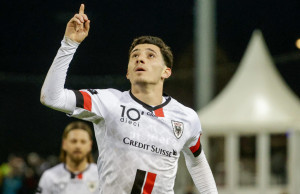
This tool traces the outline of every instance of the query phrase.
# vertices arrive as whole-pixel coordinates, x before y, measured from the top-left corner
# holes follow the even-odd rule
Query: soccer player
[[[81,121],[75,121],[67,125],[63,133],[62,140],[62,144],[60,156],[61,163],[45,171],[40,179],[36,194],[94,194],[99,193],[99,187],[98,189],[99,181],[97,167],[93,162],[93,158],[91,153],[92,147],[92,141],[93,133],[89,125]]]
[[[82,4],[78,13],[68,22],[61,46],[48,72],[41,91],[41,103],[49,107],[64,112],[73,117],[93,122],[99,153],[97,164],[100,178],[100,193],[131,193],[135,194],[144,193],[155,193],[172,194],[177,170],[177,165],[181,150],[184,154],[187,166],[196,186],[201,193],[208,194],[218,193],[213,176],[200,143],[200,138],[202,131],[199,119],[195,111],[184,106],[168,95],[163,94],[163,88],[164,80],[170,77],[173,60],[173,56],[169,47],[159,37],[143,36],[134,40],[129,50],[129,61],[126,75],[131,84],[131,90],[122,92],[115,89],[94,89],[72,90],[64,88],[67,70],[75,52],[80,43],[87,37],[90,26],[90,21],[84,11],[84,5]]]

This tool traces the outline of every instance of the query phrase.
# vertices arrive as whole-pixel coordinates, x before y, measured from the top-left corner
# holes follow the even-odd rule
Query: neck
[[[163,87],[159,85],[140,84],[132,84],[131,87],[131,91],[134,96],[143,102],[149,105],[154,106],[160,105],[162,102]]]
[[[79,162],[72,161],[70,158],[66,158],[66,168],[70,171],[74,173],[77,172],[81,172],[85,170],[88,165],[87,159],[86,158],[83,160]]]

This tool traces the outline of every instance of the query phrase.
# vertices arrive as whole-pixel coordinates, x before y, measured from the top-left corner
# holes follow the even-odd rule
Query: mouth
[[[137,67],[135,71],[138,72],[147,71],[145,69],[141,67]]]
[[[82,152],[80,151],[74,151],[73,154],[82,154]]]

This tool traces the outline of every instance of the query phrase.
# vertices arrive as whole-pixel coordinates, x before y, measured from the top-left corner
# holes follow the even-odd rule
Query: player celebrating
[[[202,132],[199,119],[195,111],[184,106],[169,96],[163,94],[163,88],[164,80],[170,76],[173,62],[173,58],[171,50],[160,38],[149,36],[140,37],[134,40],[129,50],[129,58],[127,76],[131,84],[131,90],[123,92],[113,89],[68,90],[64,88],[67,70],[75,52],[80,43],[87,37],[90,26],[90,21],[84,11],[84,5],[82,4],[78,13],[68,22],[64,38],[45,80],[41,93],[41,102],[45,105],[57,110],[62,111],[74,117],[93,122],[99,151],[98,165],[100,192],[105,194],[110,193],[155,193],[172,194],[177,168],[178,159],[181,151],[183,151],[189,171],[200,193],[218,193],[214,179],[200,143],[200,137]]]
[[[61,150],[60,157],[61,163],[45,171],[42,176],[40,180],[39,185],[37,189],[37,194],[81,194],[95,194],[100,192],[98,187],[99,183],[97,168],[96,164],[94,164],[91,152],[92,144],[92,135],[93,133],[89,126],[85,123],[80,121],[76,121],[69,124],[65,129],[63,133]]]

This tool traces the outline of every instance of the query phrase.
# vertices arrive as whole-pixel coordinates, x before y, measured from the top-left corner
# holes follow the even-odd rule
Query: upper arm
[[[115,90],[109,89],[93,90],[95,89],[89,89],[85,90],[74,90],[73,92],[75,93],[76,99],[76,107],[74,111],[70,116],[74,117],[92,122],[96,123],[100,121],[105,118],[106,115],[108,115],[118,98],[120,92]]]
[[[202,131],[200,121],[197,114],[195,112],[195,115],[192,120],[192,131],[191,135],[189,139],[186,143],[183,149],[184,154],[187,167],[196,186],[200,192],[200,193],[211,194],[216,194],[218,193],[214,179],[213,175],[210,168],[205,155],[202,149],[201,143],[201,139]]]
[[[200,121],[197,114],[194,111],[191,118],[190,131],[191,131],[190,134],[191,134],[189,138],[185,144],[183,150],[183,152],[189,156],[190,157],[195,157],[199,156],[202,150],[201,141],[202,130],[201,126]]]
[[[75,95],[73,91],[68,89],[64,89],[57,95],[55,95],[55,97],[48,95],[44,94],[46,93],[42,91],[41,93],[40,100],[42,104],[53,109],[57,110],[62,112],[69,113],[73,112],[75,108],[76,100]]]

